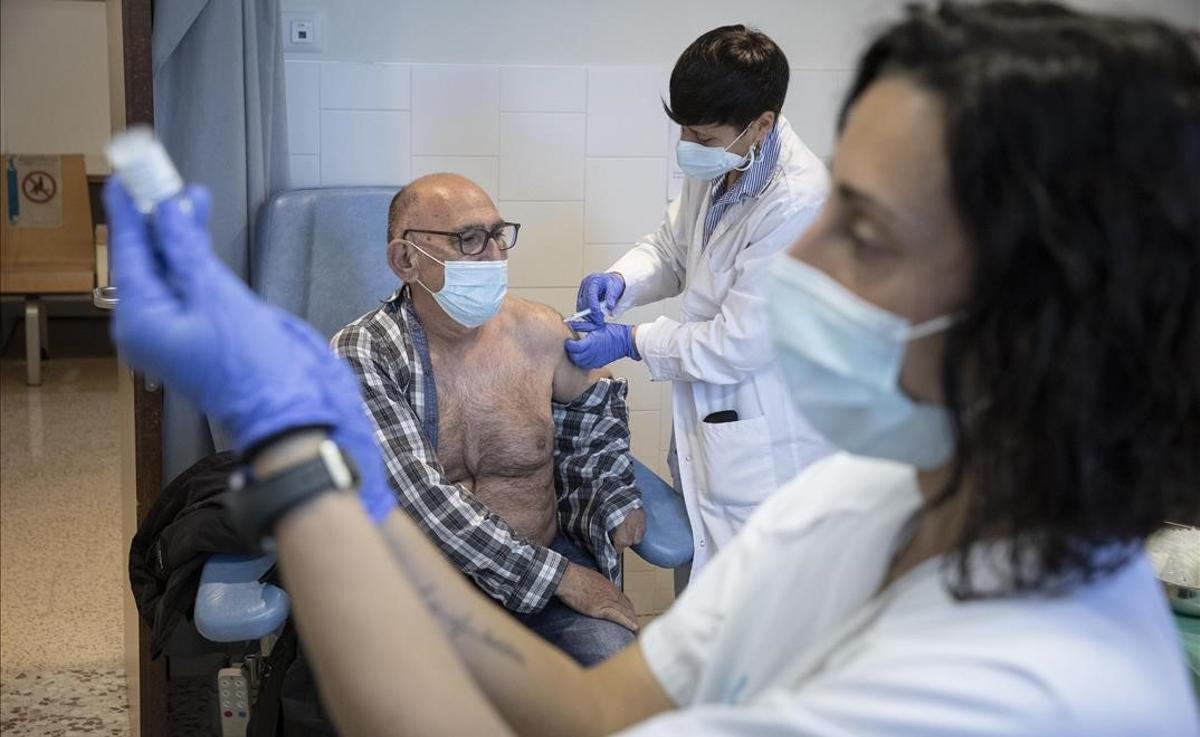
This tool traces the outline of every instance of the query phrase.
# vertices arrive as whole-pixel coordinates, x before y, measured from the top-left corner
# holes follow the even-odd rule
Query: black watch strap
[[[326,492],[351,490],[356,487],[359,479],[353,463],[332,440],[323,440],[315,456],[264,479],[248,479],[244,470],[236,472],[230,480],[231,491],[224,497],[234,528],[245,541],[254,546],[262,546],[281,517],[299,505]]]

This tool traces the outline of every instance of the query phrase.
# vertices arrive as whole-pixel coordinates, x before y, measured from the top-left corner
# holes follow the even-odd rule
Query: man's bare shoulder
[[[609,378],[613,375],[606,369],[587,371],[573,365],[565,358],[564,341],[573,337],[571,329],[563,322],[563,316],[555,309],[543,303],[509,296],[505,303],[506,319],[510,321],[507,329],[512,330],[516,340],[520,341],[529,355],[543,358],[555,366],[554,397],[556,401],[569,402],[579,396],[599,379]]]
[[[543,303],[516,297],[510,296],[505,301],[504,310],[508,323],[508,329],[528,350],[545,351],[556,354],[561,353],[563,349],[563,341],[571,337],[570,330],[562,321],[563,317],[553,308]]]

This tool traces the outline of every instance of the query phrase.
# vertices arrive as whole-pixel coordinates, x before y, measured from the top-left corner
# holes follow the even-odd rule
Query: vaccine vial
[[[134,126],[118,134],[106,146],[105,153],[119,180],[131,196],[137,209],[144,215],[150,214],[156,205],[182,192],[183,182],[164,148],[148,126]]]

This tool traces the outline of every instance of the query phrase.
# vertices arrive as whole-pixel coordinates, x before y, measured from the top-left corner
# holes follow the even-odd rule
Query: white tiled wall
[[[637,156],[659,157],[664,154],[669,120],[663,113],[660,101],[666,97],[669,70],[654,67],[595,67],[588,70],[587,87],[588,121],[588,157],[607,156],[626,157]]]
[[[498,156],[499,152],[499,71],[497,67],[473,65],[414,65],[412,69],[412,97],[414,117],[412,153],[416,155]]]
[[[506,67],[501,69],[501,112],[542,112],[583,113],[587,111],[587,70],[582,67]]]
[[[286,61],[289,137],[293,186],[399,185],[429,172],[452,171],[471,178],[493,196],[503,217],[523,224],[519,244],[510,254],[510,284],[513,295],[541,301],[564,313],[574,312],[577,284],[585,274],[606,269],[635,242],[659,225],[666,205],[675,136],[662,108],[669,70],[659,67],[446,65],[292,60]],[[632,443],[635,456],[669,479],[665,458],[671,433],[670,385],[651,382],[643,364],[622,360],[613,370],[629,379]],[[835,70],[794,71],[785,113],[808,144],[822,157],[831,154],[835,110],[850,72]],[[670,602],[670,578],[630,556],[627,590],[641,614],[660,613]],[[664,314],[678,316],[677,299],[631,311],[629,322],[649,322]]]
[[[584,198],[585,115],[581,113],[514,112],[500,114],[500,178],[502,199],[509,201],[578,201]]]
[[[323,186],[358,184],[363,183],[382,184],[394,181],[393,176],[408,180],[411,160],[408,143],[411,129],[409,112],[388,110],[348,110],[322,109],[320,116],[320,143],[319,166],[320,181]]]

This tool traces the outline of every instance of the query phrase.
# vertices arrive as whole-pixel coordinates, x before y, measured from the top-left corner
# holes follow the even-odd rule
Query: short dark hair
[[[780,113],[786,96],[789,79],[789,68],[785,54],[770,37],[760,31],[740,25],[718,27],[702,35],[683,51],[672,72],[669,85],[670,101],[663,103],[667,116],[678,125],[730,125],[743,129],[764,112]]]
[[[971,288],[961,321],[947,333],[941,383],[957,432],[956,473],[941,499],[953,497],[970,473],[969,515],[950,569],[952,590],[961,597],[1033,591],[1060,593],[1117,570],[1140,548],[1140,542],[1167,519],[1194,523],[1200,512],[1200,53],[1186,34],[1155,21],[1078,13],[1046,2],[943,3],[910,7],[906,18],[885,31],[864,53],[841,117],[876,80],[893,76],[910,80],[940,100],[953,202],[967,230],[974,258]],[[972,545],[998,535],[1013,541],[1001,590],[974,588],[966,558]]]

